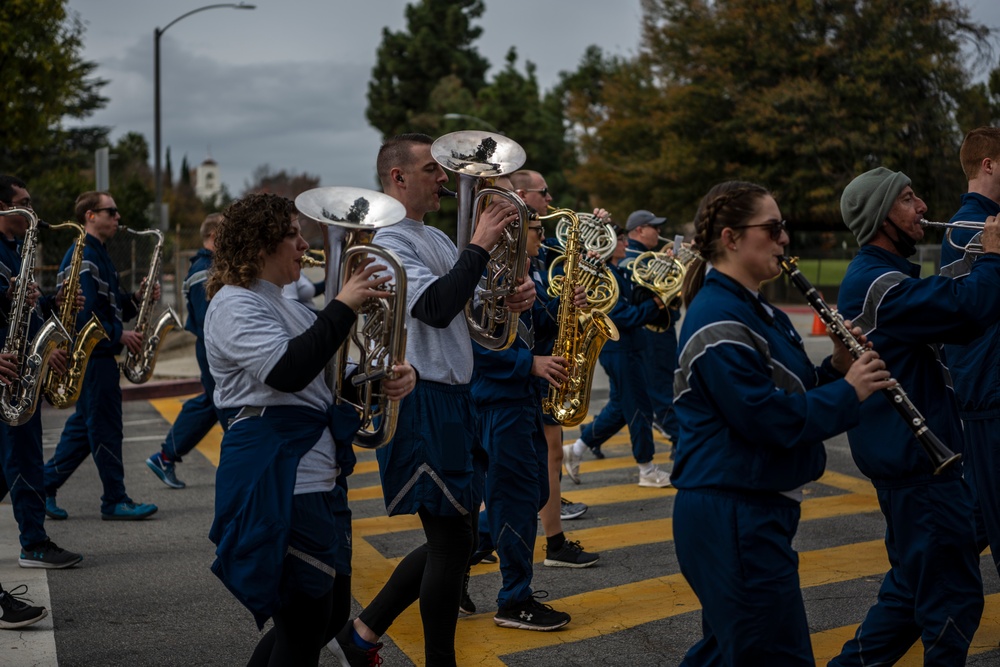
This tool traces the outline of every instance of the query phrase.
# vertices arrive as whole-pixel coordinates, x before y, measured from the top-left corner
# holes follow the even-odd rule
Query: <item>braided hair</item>
[[[685,307],[688,307],[703,285],[706,272],[706,262],[715,262],[723,255],[724,249],[721,239],[722,229],[740,227],[756,213],[759,200],[770,193],[767,189],[757,184],[741,181],[728,181],[713,186],[700,202],[695,218],[695,236],[691,247],[700,255],[692,264],[686,273],[682,292]]]

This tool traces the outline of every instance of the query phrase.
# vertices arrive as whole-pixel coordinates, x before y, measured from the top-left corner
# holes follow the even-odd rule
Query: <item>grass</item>
[[[839,285],[842,281],[843,277],[850,262],[848,259],[804,259],[798,259],[798,268],[807,279],[815,285]],[[921,276],[933,275],[935,271],[934,261],[926,261],[922,263]]]

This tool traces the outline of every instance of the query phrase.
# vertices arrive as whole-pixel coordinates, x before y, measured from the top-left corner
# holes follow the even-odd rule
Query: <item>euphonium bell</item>
[[[386,264],[395,279],[381,288],[391,294],[384,298],[369,298],[362,305],[348,339],[336,354],[329,368],[331,386],[337,402],[352,405],[362,422],[355,435],[354,444],[366,448],[379,448],[394,438],[400,402],[389,400],[381,389],[380,381],[392,376],[392,366],[405,358],[406,274],[401,262],[392,251],[369,243],[378,229],[396,224],[405,217],[405,206],[393,197],[367,189],[348,187],[322,187],[303,192],[294,201],[299,213],[326,226],[329,245],[324,260],[328,275],[334,277],[333,289],[326,289],[327,299],[333,299],[365,256],[374,257],[377,263]],[[357,395],[356,402],[345,391],[345,378],[350,348],[358,354],[358,370],[350,379]]]
[[[505,298],[516,292],[518,280],[526,275],[527,260],[526,256],[528,212],[526,205],[514,192],[494,186],[495,179],[514,172],[525,163],[525,151],[514,141],[500,134],[470,130],[451,133],[438,138],[431,146],[432,157],[443,167],[458,174],[458,196],[457,247],[460,253],[472,238],[478,219],[493,197],[505,198],[513,203],[518,213],[518,219],[508,225],[496,246],[488,250],[490,258],[475,298],[466,305],[465,312],[472,339],[487,349],[502,350],[511,346],[517,334],[518,314],[506,308]]]

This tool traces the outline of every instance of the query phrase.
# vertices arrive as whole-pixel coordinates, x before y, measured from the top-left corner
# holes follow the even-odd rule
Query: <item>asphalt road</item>
[[[8,589],[24,581],[34,602],[50,607],[51,617],[25,630],[0,632],[0,665],[79,666],[237,665],[246,663],[259,636],[250,616],[209,571],[214,549],[207,537],[213,513],[216,434],[179,466],[179,475],[189,486],[183,490],[166,489],[146,468],[143,460],[156,450],[181,404],[178,398],[126,402],[124,459],[128,491],[136,501],[157,503],[160,512],[145,522],[101,522],[99,510],[100,485],[93,462],[86,461],[60,492],[59,502],[71,515],[66,522],[47,521],[48,534],[60,545],[86,555],[80,566],[66,571],[23,570],[17,567],[16,529],[8,503],[0,504],[0,581]],[[563,482],[564,496],[591,505],[588,514],[564,525],[568,535],[602,556],[597,566],[582,571],[542,567],[541,539],[536,554],[535,589],[549,591],[550,603],[573,614],[573,622],[560,632],[544,633],[499,629],[491,622],[500,575],[495,565],[476,566],[469,590],[482,613],[460,619],[457,646],[461,665],[676,665],[700,633],[699,605],[680,575],[671,540],[672,490],[640,489],[624,431],[605,447],[607,460],[584,459],[582,485]],[[850,458],[845,437],[828,441],[828,475],[808,487],[796,546],[801,555],[800,571],[816,659],[820,665],[837,653],[874,600],[887,565],[882,542],[884,524],[869,483],[859,475]],[[423,539],[412,517],[385,518],[373,453],[361,451],[358,471],[352,478],[350,501],[355,516],[354,579],[355,606],[369,601],[399,559]],[[1000,581],[989,557],[982,559],[988,606],[968,664],[1000,666]],[[383,655],[388,666],[423,664],[418,611],[412,608],[391,629]],[[67,413],[44,409],[46,458],[51,455]],[[806,345],[814,357],[829,349],[824,338],[809,338]],[[591,414],[602,406],[606,392],[599,377]],[[812,317],[800,312],[794,319],[801,332],[808,334]],[[657,442],[657,461],[667,464],[667,445]],[[921,665],[918,649],[899,664]],[[331,654],[324,652],[321,665],[336,665]]]

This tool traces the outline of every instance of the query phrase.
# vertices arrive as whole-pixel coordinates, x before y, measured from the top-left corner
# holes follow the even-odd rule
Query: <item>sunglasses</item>
[[[523,191],[528,192],[536,192],[540,193],[542,197],[544,197],[548,195],[548,188],[546,187],[547,188],[537,189],[526,189]]]
[[[768,228],[768,232],[771,240],[778,241],[783,233],[787,230],[787,220],[782,220],[778,221],[773,221],[766,223],[737,226],[732,229],[741,229],[759,227]]]
[[[528,229],[530,231],[534,231],[541,237],[545,235],[544,226],[529,226]]]
[[[107,211],[109,216],[113,218],[118,214],[119,209],[116,207],[104,207],[100,208],[91,209],[92,213],[93,212]]]

